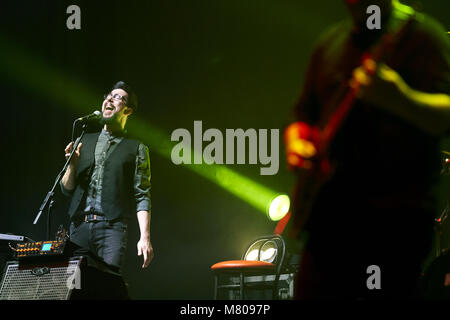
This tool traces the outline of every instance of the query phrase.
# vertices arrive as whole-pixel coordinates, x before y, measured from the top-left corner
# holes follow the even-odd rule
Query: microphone
[[[83,117],[81,117],[75,120],[76,121],[84,122],[92,120],[97,120],[101,119],[102,114],[101,113],[101,112],[97,110],[92,113]]]

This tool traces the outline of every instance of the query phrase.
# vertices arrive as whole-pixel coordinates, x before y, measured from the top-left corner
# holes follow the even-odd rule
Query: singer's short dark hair
[[[136,112],[138,107],[138,101],[137,96],[131,86],[126,83],[123,81],[118,81],[118,82],[114,84],[111,90],[111,91],[115,89],[121,89],[127,92],[128,96],[128,100],[126,104],[129,107],[133,109],[133,112]]]

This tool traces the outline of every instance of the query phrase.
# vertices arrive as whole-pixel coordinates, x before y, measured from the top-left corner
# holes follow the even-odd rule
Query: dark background
[[[25,235],[36,240],[45,240],[45,215],[35,227],[32,223],[40,205],[64,162],[63,149],[70,140],[73,119],[100,108],[103,95],[116,80],[126,80],[136,89],[140,102],[139,119],[162,130],[170,141],[170,133],[177,128],[186,128],[193,133],[193,120],[203,120],[203,128],[277,128],[281,130],[290,120],[292,108],[299,93],[308,59],[318,35],[329,26],[347,16],[343,1],[248,0],[70,1],[41,1],[17,1],[2,5],[0,37],[0,77],[3,133],[1,143],[1,209],[0,232]],[[217,261],[239,258],[248,242],[256,237],[273,232],[276,223],[248,204],[190,170],[173,164],[149,146],[152,172],[152,243],[155,250],[155,258],[148,269],[141,270],[142,259],[136,256],[136,244],[139,234],[136,220],[131,223],[129,245],[125,274],[133,299],[211,299],[213,295],[213,278],[209,267]],[[286,170],[283,149],[280,142],[280,170],[276,176],[259,176],[259,165],[235,165],[230,168],[277,192],[290,193],[295,177]],[[423,3],[422,8],[449,29],[449,4],[446,0],[430,0]],[[81,9],[81,30],[67,30],[66,25],[66,7],[76,3]],[[59,198],[52,219],[52,237],[59,223],[67,226],[66,203]]]

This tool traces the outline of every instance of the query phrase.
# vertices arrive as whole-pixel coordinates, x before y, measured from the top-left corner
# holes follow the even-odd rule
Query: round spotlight
[[[244,260],[251,261],[256,261],[260,259],[260,249],[263,244],[263,240],[259,240],[255,242],[254,242],[248,250],[244,256]]]
[[[288,213],[290,206],[290,200],[288,196],[286,195],[279,195],[272,200],[269,206],[268,213],[269,218],[274,221],[276,221],[280,220]]]
[[[252,250],[245,256],[245,260],[250,261],[257,261],[258,259],[259,251],[258,249],[254,249]]]
[[[276,245],[275,242],[271,241],[267,241],[261,248],[260,259],[262,261],[273,263],[277,255],[278,250]]]

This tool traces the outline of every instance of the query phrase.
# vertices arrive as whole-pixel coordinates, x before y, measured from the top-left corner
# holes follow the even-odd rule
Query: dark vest
[[[109,155],[104,164],[104,172],[101,199],[101,203],[104,214],[110,220],[121,218],[129,218],[131,214],[136,211],[136,202],[134,196],[134,176],[136,164],[136,157],[140,142],[132,139],[124,138],[116,147],[113,152]],[[72,219],[77,211],[84,209],[85,194],[88,188],[89,182],[95,163],[95,147],[100,133],[91,133],[83,135],[81,153],[77,166],[76,177],[77,185],[74,191],[69,209],[69,214]]]

